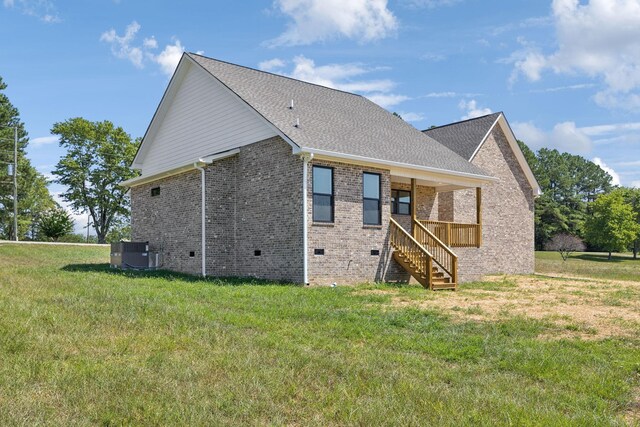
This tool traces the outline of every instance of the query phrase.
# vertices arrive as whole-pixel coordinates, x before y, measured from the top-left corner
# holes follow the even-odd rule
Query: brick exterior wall
[[[132,212],[131,216],[132,236],[132,241],[148,241],[150,245],[150,250],[160,252],[163,258],[162,262],[163,268],[175,271],[197,274],[200,272],[201,258],[201,220],[200,171],[195,170],[131,188],[131,196]],[[160,187],[160,195],[151,197],[151,188]],[[194,252],[194,256],[190,258],[190,252]]]
[[[317,160],[313,160],[308,166],[308,270],[309,282],[313,284],[370,282],[402,278],[406,279],[406,273],[392,260],[388,242],[388,226],[390,215],[390,175],[388,170]],[[334,224],[313,223],[313,188],[312,183],[313,165],[333,167],[334,191]],[[363,225],[363,172],[379,173],[381,178],[381,226]],[[324,249],[324,255],[314,255],[314,249]],[[379,250],[379,255],[371,255],[371,250]]]
[[[529,274],[534,272],[534,200],[533,191],[517,161],[501,128],[496,126],[474,158],[472,162],[500,180],[482,187],[482,244],[480,248],[452,248],[459,258],[459,282],[481,279],[482,275],[496,273]],[[439,193],[439,220],[476,223],[476,208],[475,189]]]
[[[214,276],[248,276],[303,283],[302,190],[302,161],[279,136],[241,148],[238,155],[217,161],[206,167],[207,239],[207,273]],[[388,226],[390,215],[390,189],[410,190],[410,184],[392,182],[388,170],[313,159],[308,166],[308,266],[309,282],[315,284],[379,281],[410,281],[410,276],[392,258],[388,243]],[[534,268],[533,197],[532,191],[502,131],[497,126],[472,162],[495,176],[500,181],[483,187],[483,243],[481,248],[453,248],[459,257],[459,282],[475,280],[488,273],[532,273]],[[163,268],[193,274],[201,274],[200,170],[184,173],[132,188],[132,238],[137,241],[149,241],[151,249],[163,253]],[[475,222],[475,189],[438,193],[432,187],[418,186],[417,195],[413,195],[419,218],[463,222]],[[313,224],[312,165],[334,167],[334,224]],[[363,225],[362,172],[380,173],[382,226]],[[410,232],[410,215],[394,215],[395,219]],[[160,187],[160,195],[151,197],[151,188]],[[324,249],[324,255],[314,255],[315,248]],[[379,255],[371,255],[371,249],[379,251]]]
[[[279,137],[271,139],[242,148],[238,160],[238,173],[236,182],[238,190],[237,235],[236,243],[237,251],[237,271],[235,275],[248,276],[303,283],[303,261],[302,190],[303,162],[299,157],[292,154],[290,146]],[[261,250],[261,256],[254,256],[254,250]]]
[[[438,195],[434,187],[432,187],[417,185],[417,195],[412,195],[413,200],[412,203],[417,203],[416,208],[418,219],[431,220],[438,220],[438,213],[439,209],[438,202]],[[395,214],[391,216],[406,230],[411,232],[411,216]],[[405,183],[391,182],[391,190],[402,190],[411,191],[411,185]]]
[[[241,148],[238,155],[217,161],[205,168],[206,184],[207,257],[206,262],[207,274],[215,276],[249,276],[275,280],[303,282],[302,239],[302,161],[291,153],[291,148],[279,136]],[[132,239],[138,241],[149,241],[151,250],[163,253],[163,268],[193,274],[201,274],[201,209],[200,170],[184,173],[132,188]],[[150,193],[153,187],[160,187],[160,195],[152,197]],[[262,253],[255,257],[256,249]]]

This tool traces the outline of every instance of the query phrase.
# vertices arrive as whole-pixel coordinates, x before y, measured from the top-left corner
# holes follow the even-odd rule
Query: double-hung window
[[[363,172],[363,223],[366,225],[381,225],[381,178],[380,174]]]
[[[391,198],[392,214],[411,215],[411,192],[404,190],[391,190]]]
[[[313,166],[312,184],[313,200],[313,222],[325,222],[330,223],[334,222],[334,203],[333,168],[320,166]]]

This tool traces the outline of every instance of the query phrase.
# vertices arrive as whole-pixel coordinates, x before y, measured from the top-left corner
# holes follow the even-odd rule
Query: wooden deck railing
[[[434,261],[450,276],[453,283],[457,283],[458,257],[446,244],[427,228],[421,224],[421,221],[415,220],[414,237],[432,256]]]
[[[412,273],[422,284],[430,287],[432,282],[432,267],[433,257],[424,247],[401,226],[394,220],[394,219],[390,219],[389,236],[389,242],[391,246],[401,254],[406,261],[416,267]]]
[[[418,220],[418,223],[428,230],[447,246],[452,247],[480,247],[481,237],[481,226],[478,224],[450,222],[426,220]]]

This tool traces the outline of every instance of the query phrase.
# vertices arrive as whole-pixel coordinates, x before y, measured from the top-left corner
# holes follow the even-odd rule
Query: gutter
[[[309,148],[301,148],[301,151],[306,153],[346,160],[362,162],[394,168],[398,168],[445,175],[484,182],[495,182],[500,179],[487,175],[483,175],[465,172],[454,171],[432,167],[423,166],[399,162],[372,158],[362,156]]]

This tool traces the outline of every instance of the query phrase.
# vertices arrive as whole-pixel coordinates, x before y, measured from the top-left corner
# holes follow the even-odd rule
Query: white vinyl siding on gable
[[[194,64],[185,65],[189,67],[176,90],[173,99],[167,99],[168,103],[163,117],[156,117],[154,133],[146,136],[151,140],[146,141],[137,161],[142,164],[142,176],[148,176],[169,169],[182,166],[205,156],[264,140],[277,135],[269,125],[212,76]]]

